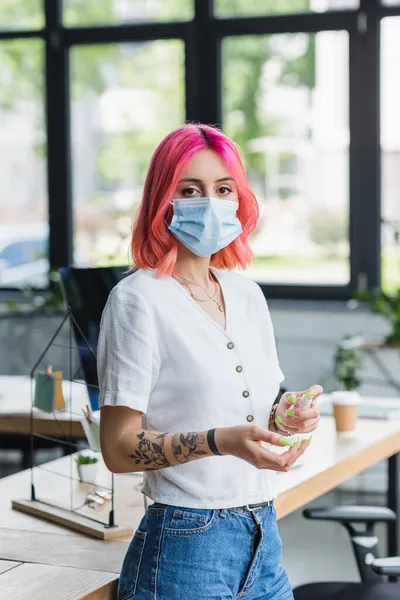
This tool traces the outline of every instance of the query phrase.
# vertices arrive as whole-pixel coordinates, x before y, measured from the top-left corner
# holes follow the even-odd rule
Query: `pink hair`
[[[171,204],[177,185],[186,166],[196,152],[205,149],[210,149],[223,159],[236,183],[239,203],[237,215],[242,225],[243,233],[226,247],[211,256],[210,264],[216,268],[233,269],[239,265],[243,270],[254,256],[247,241],[249,236],[255,230],[259,215],[258,203],[249,185],[240,154],[234,142],[225,135],[217,128],[205,125],[186,124],[173,131],[162,140],[153,154],[145,181],[142,201],[134,224],[131,243],[131,251],[134,267],[145,269],[157,269],[157,276],[173,274],[178,252],[178,242],[167,227],[173,217],[173,208]]]

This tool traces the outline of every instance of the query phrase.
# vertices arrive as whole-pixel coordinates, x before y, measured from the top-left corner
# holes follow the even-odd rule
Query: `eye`
[[[223,196],[225,196],[231,193],[232,193],[232,189],[231,189],[227,186],[222,186],[218,189],[218,193]]]
[[[192,187],[188,187],[184,189],[183,189],[181,193],[182,193],[182,196],[191,197],[196,195],[197,194],[201,195],[200,194],[200,193],[196,188]]]

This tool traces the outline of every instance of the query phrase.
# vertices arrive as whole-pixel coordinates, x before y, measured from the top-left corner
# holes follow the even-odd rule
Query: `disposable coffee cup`
[[[337,391],[332,394],[333,413],[335,420],[336,428],[337,432],[346,432],[353,431],[355,428],[358,415],[360,400],[360,396],[358,392],[354,391]]]

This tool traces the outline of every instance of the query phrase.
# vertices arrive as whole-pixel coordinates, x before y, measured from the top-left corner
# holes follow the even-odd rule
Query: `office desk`
[[[38,580],[47,569],[48,577],[54,576],[54,586],[48,586],[58,590],[59,598],[101,600],[111,600],[115,598],[116,581],[129,540],[97,541],[74,533],[60,527],[12,510],[10,504],[12,498],[29,497],[30,472],[23,472],[0,480],[0,558],[4,563],[4,573],[0,562],[0,597],[5,597],[9,600],[26,600],[21,590],[21,581],[28,590],[34,590]],[[322,418],[319,430],[314,434],[312,443],[301,460],[301,466],[287,473],[278,474],[281,491],[276,502],[278,518],[282,518],[312,500],[331,490],[351,476],[384,459],[391,457],[391,470],[399,466],[397,455],[400,450],[400,421],[391,422],[359,420],[356,433],[351,437],[337,437],[332,418]],[[125,474],[115,476],[117,492],[116,505],[116,521],[137,527],[144,512],[142,494],[134,487],[140,480],[136,475]],[[54,486],[54,475],[42,470],[35,470],[38,497],[42,497],[39,487],[48,498],[65,497],[66,479],[60,476],[58,484]],[[61,475],[70,472],[70,458],[66,457],[47,464],[46,468]],[[392,487],[399,480],[395,477],[390,483],[391,487],[389,498],[393,508],[398,502],[398,488]],[[42,589],[39,596],[30,595],[30,600],[52,600],[58,596],[46,595]],[[398,529],[391,529],[391,544],[398,544]],[[79,498],[81,484],[76,483],[75,492]],[[37,569],[31,567],[31,563],[41,566]]]

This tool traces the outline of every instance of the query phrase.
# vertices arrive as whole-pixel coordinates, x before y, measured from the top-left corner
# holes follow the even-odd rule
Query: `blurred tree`
[[[215,0],[216,12],[218,16],[255,16],[260,15],[264,16],[278,14],[309,12],[310,0],[281,0],[277,1],[269,0],[240,0]]]
[[[41,100],[43,96],[43,69],[44,61],[42,47],[42,43],[35,40],[15,39],[0,42],[0,62],[1,66],[0,83],[0,108],[13,109],[15,105],[24,100],[35,99]],[[0,0],[0,29],[33,29],[42,27],[44,21],[42,0],[31,0],[24,2],[17,0]],[[114,0],[104,0],[94,3],[77,0],[67,0],[64,16],[67,20],[82,19],[82,22],[91,22],[96,19],[105,22],[112,17]],[[116,47],[111,45],[99,51],[98,46],[91,46],[84,63],[78,66],[80,70],[79,79],[86,82],[86,87],[100,93],[103,89],[103,81],[99,68],[99,61],[105,62],[107,52],[113,54]]]
[[[42,27],[44,22],[43,7],[43,0],[29,0],[29,2],[21,2],[18,0],[1,0],[0,7],[0,30],[32,29]]]
[[[88,147],[94,156],[85,155],[85,163],[76,163],[73,169],[88,170],[92,164],[95,188],[92,211],[98,211],[99,198],[107,215],[131,210],[112,207],[113,197],[109,192],[131,188],[139,193],[151,154],[162,137],[184,121],[184,46],[180,40],[157,40],[152,42],[98,44],[73,47],[71,51],[71,96],[75,107],[86,102],[94,110],[87,116],[91,123],[95,121],[99,102],[113,91],[126,90],[133,106],[111,106],[110,112],[122,115],[126,110],[126,119],[122,126],[104,128],[104,123],[97,123],[97,129],[88,130],[93,137]],[[278,123],[267,119],[260,104],[265,92],[265,69],[271,65],[279,65],[278,83],[312,88],[314,84],[314,36],[304,34],[236,36],[223,41],[224,128],[241,147],[248,170],[264,171],[264,156],[250,152],[249,141],[274,133]],[[44,96],[44,46],[42,40],[18,40],[0,42],[0,109],[16,113],[22,105],[36,101],[40,107]],[[66,25],[117,24],[116,12],[117,0],[99,0],[95,2],[80,0],[64,0],[64,21]],[[14,27],[39,28],[43,23],[43,6],[41,0],[33,0],[23,3],[18,0],[0,0],[0,27]],[[253,14],[267,14],[305,11],[309,10],[309,0],[269,0],[249,0],[245,7]],[[151,19],[165,21],[190,17],[193,6],[192,0],[170,0],[153,4],[155,12]],[[218,0],[218,13],[238,16],[243,13],[244,0]],[[45,149],[43,110],[37,121],[38,144]],[[75,204],[81,208],[90,201],[90,197],[75,198]],[[299,48],[294,52],[286,51],[294,45]],[[118,95],[111,96],[118,102]]]
[[[224,122],[227,132],[240,146],[248,170],[263,171],[265,167],[265,156],[250,151],[248,141],[273,133],[278,123],[269,121],[263,116],[260,104],[263,91],[263,73],[269,61],[274,61],[274,65],[280,72],[276,83],[286,83],[293,87],[302,86],[309,88],[314,87],[314,74],[315,48],[313,35],[299,34],[280,34],[260,36],[236,36],[223,41],[223,58]],[[264,15],[278,13],[307,11],[309,7],[309,0],[285,0],[278,3],[274,0],[251,0],[244,9],[240,0],[218,0],[219,13],[235,16],[243,12]],[[302,44],[298,44],[297,52],[287,53],[285,49],[291,40],[302,40]],[[275,43],[278,38],[283,41],[279,44]]]

